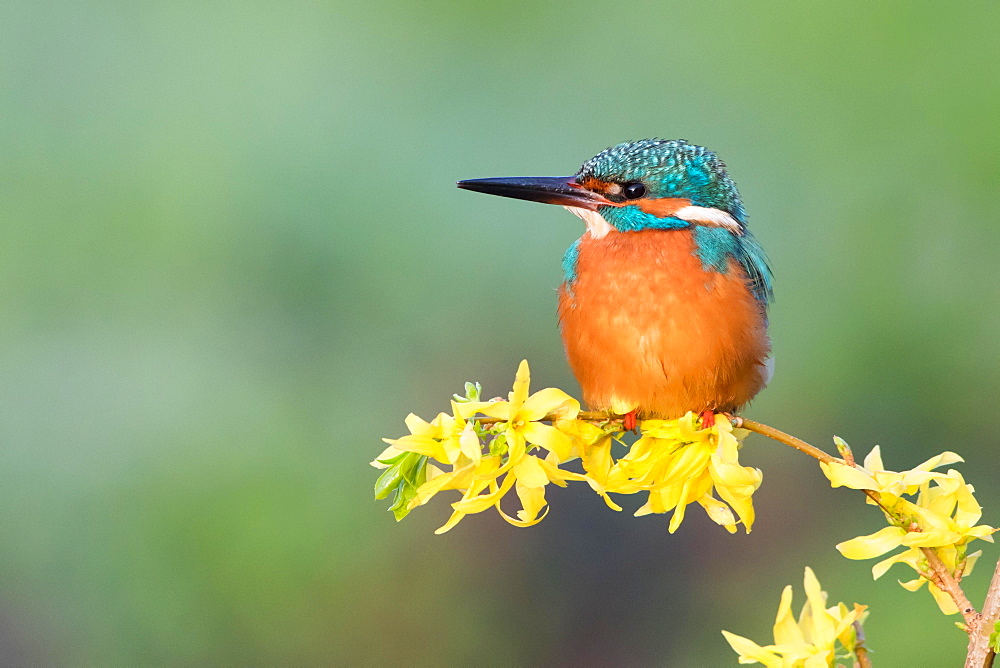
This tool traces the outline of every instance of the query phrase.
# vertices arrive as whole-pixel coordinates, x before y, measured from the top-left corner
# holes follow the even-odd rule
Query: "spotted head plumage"
[[[626,185],[637,184],[642,186],[643,199],[687,199],[693,206],[716,209],[728,213],[741,225],[745,224],[746,213],[735,184],[726,171],[725,165],[714,152],[683,140],[667,140],[655,138],[623,143],[606,149],[584,163],[576,175],[576,182],[604,189],[609,200],[621,204],[627,203]]]

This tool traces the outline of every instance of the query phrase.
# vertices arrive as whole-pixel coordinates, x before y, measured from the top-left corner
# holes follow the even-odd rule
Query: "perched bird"
[[[584,163],[575,176],[492,178],[458,181],[459,188],[507,197],[562,205],[586,222],[586,231],[568,250],[563,258],[564,281],[559,290],[559,322],[567,357],[591,408],[624,415],[626,428],[634,428],[637,418],[677,418],[689,411],[699,412],[710,424],[716,412],[733,412],[751,400],[767,384],[773,369],[767,332],[767,307],[772,297],[772,276],[764,251],[746,228],[747,216],[735,185],[715,153],[682,140],[646,139],[610,147]]]

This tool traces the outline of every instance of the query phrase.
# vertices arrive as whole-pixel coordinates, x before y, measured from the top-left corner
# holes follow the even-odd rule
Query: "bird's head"
[[[746,215],[736,187],[725,171],[725,165],[713,152],[682,140],[645,139],[608,148],[584,163],[573,177],[521,177],[476,179],[457,182],[460,188],[513,198],[563,205],[582,218],[593,236],[602,237],[612,231],[625,232],[649,229],[673,229],[700,225],[724,229],[736,236],[744,234]]]
[[[574,176],[547,177],[520,177],[458,181],[458,187],[501,196],[562,205],[584,220],[591,238],[599,239],[613,233],[692,228],[697,253],[704,267],[726,272],[731,258],[736,259],[746,271],[754,295],[765,306],[771,299],[771,272],[764,251],[746,228],[746,214],[739,194],[722,161],[708,149],[688,143],[682,139],[643,139],[605,149],[586,162]],[[562,260],[567,282],[574,279],[577,241]]]

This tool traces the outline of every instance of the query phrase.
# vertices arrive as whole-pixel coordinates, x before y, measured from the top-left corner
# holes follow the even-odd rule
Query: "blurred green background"
[[[958,664],[964,639],[924,592],[910,595],[895,584],[904,568],[873,584],[868,562],[848,562],[833,543],[879,528],[881,519],[850,492],[831,490],[810,459],[753,436],[742,459],[766,472],[753,534],[730,536],[694,510],[676,535],[667,535],[667,517],[611,513],[588,489],[553,490],[551,515],[535,529],[516,529],[485,512],[440,538],[431,534],[450,512],[442,498],[398,524],[373,497],[370,461],[411,410],[429,419],[468,378],[482,381],[489,396],[507,392],[519,359],[530,359],[535,389],[552,385],[579,392],[563,359],[554,313],[562,252],[583,228],[563,210],[458,191],[454,180],[484,176],[568,174],[605,146],[647,136],[688,139],[719,151],[738,184],[777,275],[772,327],[778,375],[746,413],[828,448],[836,432],[862,453],[881,442],[890,467],[909,467],[946,448],[962,452],[990,524],[1000,523],[995,417],[1000,391],[997,210],[1000,205],[1000,7],[997,3],[581,2],[569,3],[84,3],[4,2],[0,16],[0,664],[727,665],[736,662],[719,629],[767,642],[782,585],[794,582],[800,603],[802,568],[811,564],[833,599],[870,604],[869,639],[879,666]],[[972,601],[980,603],[997,550],[989,545],[980,571],[967,580]]]

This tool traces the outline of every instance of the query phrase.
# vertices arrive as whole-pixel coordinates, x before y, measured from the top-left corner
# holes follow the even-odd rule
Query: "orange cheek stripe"
[[[634,205],[644,212],[660,217],[669,217],[681,209],[690,205],[692,201],[682,198],[662,198],[658,199],[640,199],[627,202],[625,203]]]
[[[610,183],[599,180],[593,177],[586,177],[579,185],[594,192],[602,193],[606,193],[608,186],[609,188]]]

